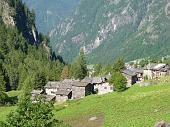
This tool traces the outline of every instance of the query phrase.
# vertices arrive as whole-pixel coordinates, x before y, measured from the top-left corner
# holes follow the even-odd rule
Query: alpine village
[[[170,127],[170,0],[0,0],[0,127]]]

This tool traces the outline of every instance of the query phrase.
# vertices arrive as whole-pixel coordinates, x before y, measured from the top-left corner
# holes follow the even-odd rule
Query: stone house
[[[94,77],[92,81],[92,83],[94,86],[94,91],[95,91],[100,95],[108,93],[113,92],[113,90],[114,90],[112,85],[109,84],[107,80],[109,80],[105,77]]]
[[[106,75],[105,77],[86,77],[80,82],[83,82],[91,84],[94,86],[94,91],[93,89],[94,93],[96,93],[100,95],[105,94],[111,92],[113,92],[113,86],[108,83],[108,81],[110,77],[110,75]]]
[[[43,95],[43,97],[44,97],[46,102],[48,102],[55,101],[56,100],[56,96],[54,95]]]
[[[31,97],[32,102],[35,103],[36,103],[38,98],[42,98],[46,101],[48,102],[51,101],[55,101],[55,95],[46,95],[44,94],[44,90],[33,90],[31,93],[32,96]]]
[[[137,82],[138,78],[137,79],[137,74],[129,69],[126,69],[122,71],[122,74],[126,77],[127,81],[127,87],[130,87]]]
[[[72,99],[77,99],[82,98],[88,95],[89,95],[94,92],[94,85],[90,83],[84,82],[76,81],[73,83],[72,90]]]
[[[166,76],[170,74],[170,69],[169,65],[162,63],[158,64],[152,63],[153,64],[149,64],[144,67],[144,72],[143,77],[149,79],[155,79]]]
[[[38,96],[44,93],[44,91],[42,90],[33,90],[31,93],[32,96]]]
[[[55,100],[58,102],[64,102],[72,98],[72,91],[64,90],[59,90],[56,92],[54,92],[55,96]]]
[[[91,77],[85,77],[85,78],[81,80],[82,81],[80,82],[87,83],[91,84],[93,80],[93,78]]]
[[[143,69],[137,68],[129,68],[129,70],[130,70],[136,74],[137,74],[137,82],[142,82],[144,80],[143,77]]]
[[[90,78],[92,77],[87,77],[80,81],[78,80],[66,79],[62,81],[51,82],[51,81],[47,83],[48,84],[44,87],[46,95],[53,98],[50,99],[54,99],[53,97],[54,97],[55,96],[55,101],[61,102],[65,101],[69,99],[73,99],[82,98],[85,96],[89,95],[95,92],[94,90],[94,86],[96,90],[97,88],[98,94],[103,94],[114,91],[113,90],[113,86],[110,86],[108,82],[107,81],[109,76],[105,77],[98,77]]]
[[[50,80],[44,88],[47,95],[55,95],[54,92],[57,92],[59,90],[61,82],[52,82]]]
[[[55,96],[55,100],[59,102],[69,100],[67,99],[71,99],[72,93],[72,86],[73,80],[69,79],[64,79],[66,80],[55,82],[48,82],[46,86],[44,87],[45,89],[46,95],[51,96],[49,95],[54,96]]]
[[[64,90],[71,91],[72,90],[72,86],[73,80],[67,79],[66,79],[62,81],[51,82],[51,81],[47,83],[48,84],[44,87],[45,89],[45,91],[47,95],[55,95],[53,94],[59,90]]]

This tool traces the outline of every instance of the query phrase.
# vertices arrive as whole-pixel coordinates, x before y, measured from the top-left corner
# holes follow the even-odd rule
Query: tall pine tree
[[[5,82],[3,74],[0,72],[0,91],[6,91],[6,85],[5,87],[6,82]]]
[[[64,67],[61,74],[61,80],[63,80],[69,78],[69,69],[67,65],[65,66]]]
[[[87,66],[85,58],[84,50],[82,48],[80,51],[80,54],[75,64],[75,69],[74,78],[77,79],[82,79],[86,77],[88,73]]]

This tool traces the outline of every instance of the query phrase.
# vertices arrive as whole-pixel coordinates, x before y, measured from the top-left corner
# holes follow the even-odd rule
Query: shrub
[[[0,91],[0,105],[3,105],[7,103],[8,101],[8,95],[3,92]]]
[[[109,81],[109,83],[114,85],[116,91],[121,92],[125,90],[126,90],[127,79],[119,72],[114,72],[111,77]]]

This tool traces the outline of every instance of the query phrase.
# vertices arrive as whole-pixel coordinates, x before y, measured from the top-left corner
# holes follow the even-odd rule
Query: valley
[[[169,34],[169,2],[166,0],[159,1],[151,0],[140,0],[142,1],[134,0],[105,0],[107,1],[101,0],[96,1],[88,0],[82,0],[80,4],[76,10],[73,15],[65,19],[62,23],[57,26],[55,31],[51,35],[51,44],[53,49],[56,53],[61,54],[66,61],[70,62],[74,61],[74,57],[78,55],[80,48],[84,48],[87,55],[87,62],[95,64],[99,63],[104,64],[108,64],[112,62],[116,59],[122,57],[127,61],[143,58],[151,57],[152,58],[159,58],[165,56],[169,54],[168,46],[170,41]]]
[[[170,0],[84,0],[0,0],[0,127],[166,127],[170,126],[170,62],[170,52],[169,48],[170,44]]]

